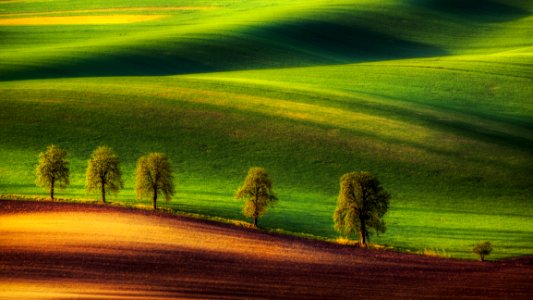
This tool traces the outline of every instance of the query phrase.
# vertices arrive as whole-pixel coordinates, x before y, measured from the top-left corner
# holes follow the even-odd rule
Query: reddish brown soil
[[[105,206],[42,202],[0,201],[0,298],[205,298],[304,299],[389,298],[479,298],[533,299],[533,258],[484,263],[409,255],[387,251],[368,250],[285,236],[278,236],[216,223],[143,211]]]

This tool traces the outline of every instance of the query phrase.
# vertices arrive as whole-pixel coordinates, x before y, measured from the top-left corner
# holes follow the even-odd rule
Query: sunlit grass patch
[[[0,18],[0,26],[20,26],[51,25],[92,25],[115,24],[126,24],[160,19],[166,16],[164,15],[135,15],[121,14],[119,15],[105,15],[97,16],[99,15],[83,16],[68,16],[46,17],[7,18]]]
[[[340,237],[335,240],[335,243],[342,245],[347,245],[354,246],[359,245],[358,241],[357,240],[349,239],[344,237]]]
[[[430,249],[426,248],[422,251],[416,252],[419,254],[426,256],[437,257],[446,258],[450,258],[450,256],[446,251],[445,249]]]

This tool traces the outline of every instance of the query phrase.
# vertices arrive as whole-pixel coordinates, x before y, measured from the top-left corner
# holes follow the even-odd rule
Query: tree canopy
[[[475,254],[479,255],[481,261],[485,261],[485,257],[491,254],[492,250],[492,244],[488,241],[484,241],[486,242],[482,242],[475,245],[472,250]]]
[[[88,161],[88,165],[86,173],[86,188],[88,192],[91,192],[98,189],[101,191],[102,201],[106,203],[106,193],[113,192],[117,193],[124,185],[122,178],[122,174],[119,166],[120,162],[118,156],[114,153],[112,149],[106,146],[100,146],[93,152],[91,157]]]
[[[340,189],[337,202],[337,206],[333,216],[336,230],[342,234],[349,236],[359,231],[359,242],[361,246],[366,246],[366,242],[370,235],[370,230],[380,233],[385,233],[386,227],[383,218],[389,207],[390,194],[383,190],[377,178],[368,172],[351,172],[343,175],[340,180]]]
[[[277,201],[277,198],[272,190],[272,182],[267,172],[263,168],[257,167],[250,168],[243,184],[238,190],[235,195],[236,199],[245,199],[243,210],[243,214],[247,217],[252,217],[254,220],[254,226],[257,226],[257,221],[259,217],[265,214],[269,207]]]
[[[67,155],[66,151],[55,145],[49,145],[46,151],[39,154],[39,162],[36,171],[36,184],[49,190],[51,199],[54,199],[54,191],[56,186],[63,188],[69,185],[69,162],[66,157]]]
[[[157,199],[159,194],[163,195],[166,201],[170,201],[174,193],[174,185],[171,165],[166,155],[162,153],[151,153],[141,157],[137,160],[136,173],[135,189],[138,200],[151,194],[152,198],[153,209],[157,210]]]

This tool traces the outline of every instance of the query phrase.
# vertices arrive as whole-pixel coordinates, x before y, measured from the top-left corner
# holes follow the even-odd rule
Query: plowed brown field
[[[0,201],[0,298],[52,298],[123,299],[205,298],[216,299],[239,298],[290,298],[319,298],[323,299],[356,298],[486,298],[531,299],[533,295],[533,258],[484,263],[418,256],[385,251],[368,250],[284,236],[279,236],[217,223],[130,209],[92,205],[40,202]]]

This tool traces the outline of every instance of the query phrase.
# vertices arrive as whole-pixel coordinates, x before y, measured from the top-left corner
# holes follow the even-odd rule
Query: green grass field
[[[262,166],[270,172],[280,201],[260,222],[264,227],[331,238],[337,237],[332,221],[340,175],[353,170],[373,171],[392,195],[391,208],[386,217],[388,231],[370,241],[406,250],[436,249],[458,258],[472,258],[471,245],[481,240],[490,240],[494,246],[493,259],[533,253],[533,3],[525,0],[459,0],[212,1],[47,1],[0,1],[0,194],[47,195],[33,184],[38,153],[54,142],[67,150],[71,160],[71,186],[57,193],[59,197],[86,199],[98,197],[84,192],[84,175],[89,154],[102,143],[113,148],[121,157],[127,187],[110,201],[134,203],[133,176],[136,158],[150,151],[163,151],[171,157],[175,169],[177,193],[173,200],[160,206],[201,214],[241,219],[241,204],[232,197],[251,166]]]

